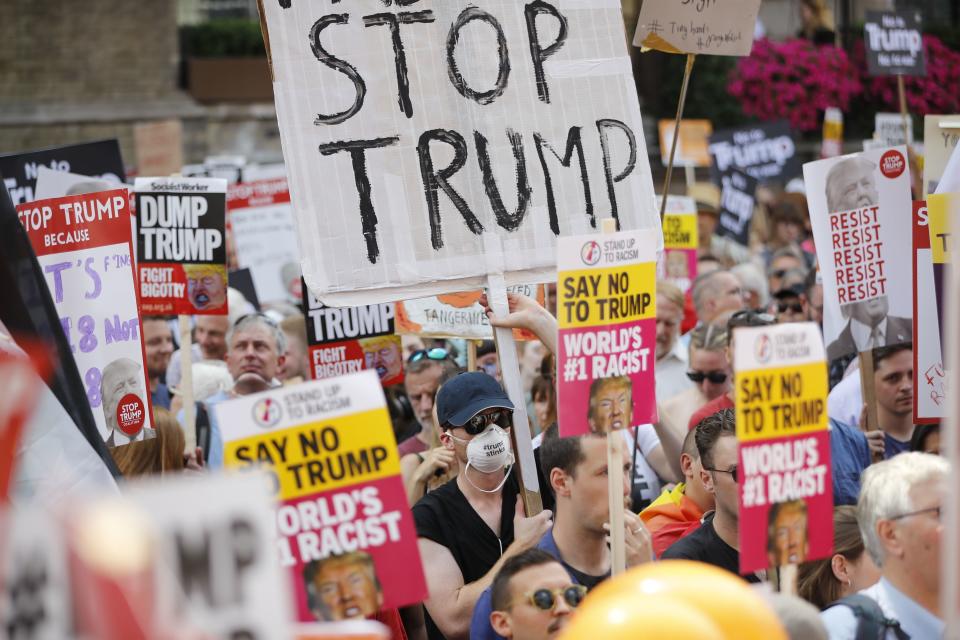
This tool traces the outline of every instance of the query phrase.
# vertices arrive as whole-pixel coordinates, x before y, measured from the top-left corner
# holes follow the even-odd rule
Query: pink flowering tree
[[[755,41],[751,55],[740,60],[730,77],[727,88],[729,93],[740,100],[744,114],[763,120],[788,119],[795,131],[813,131],[820,129],[823,111],[829,107],[838,107],[845,112],[853,99],[862,92],[861,73],[842,49],[831,46],[816,46],[800,38],[777,43],[765,38]]]

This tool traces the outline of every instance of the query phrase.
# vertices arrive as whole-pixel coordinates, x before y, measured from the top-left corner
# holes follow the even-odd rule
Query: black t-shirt
[[[588,591],[593,589],[597,585],[611,576],[610,571],[603,575],[597,576],[581,572],[565,562],[561,558],[561,563],[578,584],[587,587]]]
[[[428,539],[447,548],[460,568],[465,584],[470,584],[486,575],[514,539],[513,523],[518,489],[515,472],[510,475],[502,490],[501,529],[499,538],[469,503],[454,479],[426,495],[415,504],[412,510],[418,537]],[[426,621],[429,640],[443,640],[444,636],[427,613]]]
[[[701,526],[687,536],[681,538],[667,549],[662,555],[662,559],[684,559],[698,561],[714,565],[739,575],[739,552],[730,546],[718,536],[712,524],[714,515],[710,513],[704,519]],[[750,574],[742,577],[749,582],[761,582],[760,578],[755,574]]]

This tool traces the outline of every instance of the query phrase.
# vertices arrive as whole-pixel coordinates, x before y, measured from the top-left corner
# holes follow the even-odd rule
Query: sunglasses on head
[[[803,312],[803,307],[801,303],[787,303],[781,302],[777,304],[777,313],[785,313],[788,311],[799,314]]]
[[[727,373],[720,371],[710,371],[706,372],[696,371],[688,371],[686,374],[689,380],[697,384],[702,383],[705,379],[714,384],[722,384],[726,381],[728,377]]]
[[[475,436],[485,431],[488,426],[495,424],[505,429],[511,427],[511,412],[507,410],[501,410],[486,414],[477,414],[470,418],[464,425],[460,425],[469,435]],[[447,424],[446,429],[457,428],[453,425]]]
[[[524,595],[524,599],[533,606],[542,611],[552,611],[555,607],[561,596],[570,608],[577,608],[584,598],[587,592],[587,588],[582,585],[570,585],[570,586],[554,589],[541,588]]]
[[[753,327],[768,326],[776,323],[776,318],[768,313],[760,312],[750,309],[738,311],[731,316],[728,322],[728,329],[732,330],[733,328],[744,327]]]
[[[446,349],[439,347],[419,350],[411,354],[408,359],[407,363],[415,363],[426,358],[430,360],[441,361],[446,359],[449,357],[449,353]]]
[[[278,323],[270,316],[261,312],[255,312],[253,313],[245,314],[237,318],[237,319],[233,324],[234,328],[249,318],[258,318],[263,320],[272,327],[278,327]]]

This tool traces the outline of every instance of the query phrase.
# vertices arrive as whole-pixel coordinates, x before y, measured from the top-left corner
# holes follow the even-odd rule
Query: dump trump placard
[[[394,608],[419,602],[427,595],[412,518],[400,474],[399,458],[388,412],[378,378],[371,370],[343,377],[311,382],[221,403],[215,407],[219,423],[225,426],[225,462],[228,467],[243,469],[260,468],[269,472],[278,505],[276,519],[279,558],[291,577],[298,619],[332,621],[370,616],[383,608]],[[363,586],[363,596],[348,604],[336,595],[344,579]]]

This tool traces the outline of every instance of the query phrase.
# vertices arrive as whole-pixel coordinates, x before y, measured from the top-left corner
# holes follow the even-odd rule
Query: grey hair
[[[877,531],[878,521],[892,519],[912,511],[914,507],[909,491],[915,486],[931,480],[945,479],[949,471],[949,462],[938,456],[917,452],[906,452],[888,460],[873,464],[864,471],[862,478],[862,486],[857,505],[857,520],[866,551],[877,566],[882,568],[886,553]]]
[[[232,340],[235,334],[248,328],[257,325],[261,326],[267,329],[274,338],[278,355],[282,355],[286,353],[287,343],[286,336],[277,324],[262,314],[251,314],[241,317],[231,326],[226,335],[226,341],[229,349],[232,348]]]
[[[704,306],[708,300],[716,296],[715,286],[711,286],[711,282],[717,277],[722,274],[731,274],[729,270],[718,269],[700,276],[695,279],[692,285],[691,295],[693,304],[698,317],[703,317]]]
[[[832,213],[838,210],[838,199],[837,190],[839,186],[838,181],[847,179],[850,171],[862,168],[871,172],[871,176],[875,169],[874,164],[859,156],[842,160],[831,167],[826,175],[825,193],[828,205],[828,213]]]
[[[730,272],[737,277],[744,289],[756,293],[758,298],[758,305],[765,308],[769,301],[769,289],[767,280],[760,268],[753,262],[744,262],[733,267]]]

